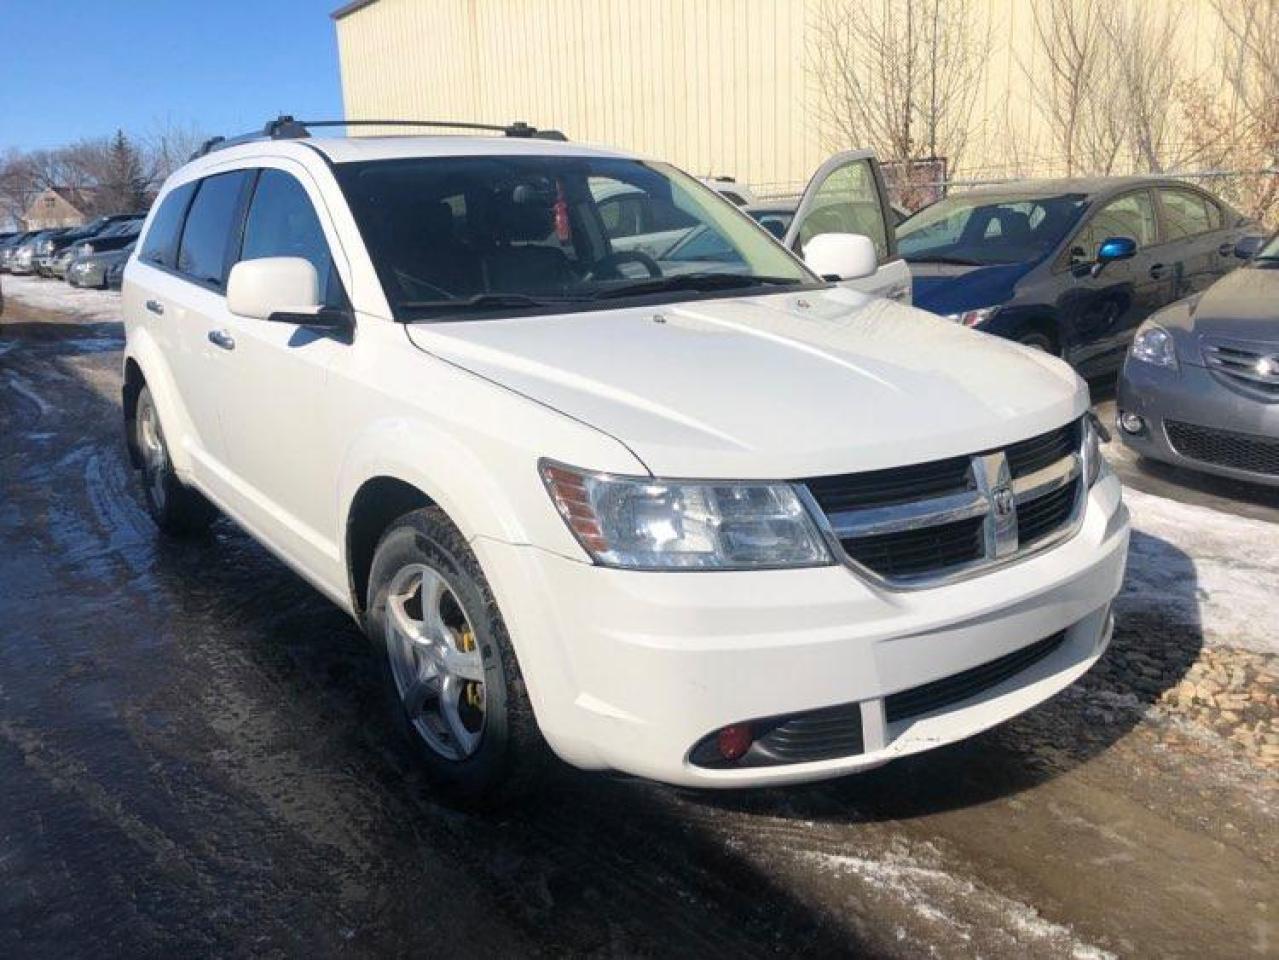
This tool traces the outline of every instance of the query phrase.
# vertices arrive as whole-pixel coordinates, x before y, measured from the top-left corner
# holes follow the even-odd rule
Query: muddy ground
[[[195,544],[159,540],[144,513],[120,441],[118,325],[26,308],[10,294],[0,338],[0,957],[554,956],[1211,957],[1279,956],[1279,837],[1275,772],[1179,699],[1178,688],[1213,665],[1193,621],[1164,619],[1149,605],[1123,618],[1103,664],[1062,696],[999,729],[964,743],[823,786],[725,795],[691,793],[615,777],[558,770],[541,798],[500,817],[463,816],[436,805],[381,717],[376,672],[365,640],[342,614],[227,521]],[[1272,521],[1276,512],[1265,496],[1191,487],[1190,498]],[[1248,677],[1266,705],[1278,668],[1272,655],[1252,652]],[[1177,477],[1154,476],[1148,492],[1177,485]],[[1232,650],[1213,646],[1230,676]]]

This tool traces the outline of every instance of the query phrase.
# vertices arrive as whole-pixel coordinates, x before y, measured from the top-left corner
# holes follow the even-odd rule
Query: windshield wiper
[[[907,256],[903,258],[909,263],[917,263],[928,262],[952,265],[969,266],[981,266],[994,265],[1005,261],[983,261],[964,257],[945,255],[920,255],[916,256]]]
[[[598,293],[594,299],[609,299],[685,290],[696,291],[710,291],[742,288],[761,285],[772,286],[790,286],[804,282],[795,278],[716,273],[688,273],[634,282]]]
[[[482,293],[465,298],[405,301],[398,305],[404,309],[419,310],[448,310],[461,311],[551,306],[565,302],[581,302],[592,298],[580,297],[534,297],[526,294],[510,293]]]

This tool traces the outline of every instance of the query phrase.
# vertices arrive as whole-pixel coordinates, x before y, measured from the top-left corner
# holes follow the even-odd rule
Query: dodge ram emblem
[[[1010,516],[1013,512],[1015,507],[1015,496],[1011,487],[1004,483],[991,491],[991,499],[996,515],[1002,518]]]

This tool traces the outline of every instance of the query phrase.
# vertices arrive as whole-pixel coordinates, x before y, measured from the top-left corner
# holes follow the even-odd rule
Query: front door
[[[909,303],[911,298],[911,277],[905,261],[897,255],[893,217],[880,171],[874,157],[865,151],[849,151],[832,156],[818,170],[806,187],[783,241],[801,259],[804,247],[813,237],[826,233],[849,233],[866,235],[874,243],[878,256],[879,268],[873,276],[840,283],[853,289]]]
[[[339,338],[291,323],[237,316],[227,311],[222,318],[226,375],[220,394],[220,417],[229,465],[236,478],[238,507],[251,524],[263,530],[306,570],[319,571],[339,583],[340,546],[336,541],[336,473],[342,446],[332,427],[328,381],[330,369],[349,355],[350,345]],[[238,261],[267,257],[302,257],[315,265],[326,304],[346,307],[346,299],[326,231],[317,212],[319,196],[304,169],[280,160],[281,166],[261,169],[248,206]]]

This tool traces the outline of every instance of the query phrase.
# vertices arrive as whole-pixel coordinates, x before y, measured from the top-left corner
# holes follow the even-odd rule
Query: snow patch
[[[4,295],[6,299],[33,309],[49,311],[89,322],[118,322],[122,318],[119,292],[77,288],[60,281],[34,278],[27,276],[9,276],[4,279]]]
[[[1126,611],[1154,614],[1202,631],[1204,642],[1279,654],[1279,632],[1265,628],[1274,623],[1275,598],[1279,595],[1279,531],[1274,523],[1233,515],[1203,506],[1187,504],[1125,488],[1124,498],[1131,512],[1133,533],[1127,576],[1117,604],[1121,614]]]
[[[946,924],[953,933],[968,941],[974,932],[989,933],[991,929],[986,921],[992,921],[1010,937],[1050,945],[1077,960],[1115,960],[1115,955],[1094,945],[1077,940],[1070,928],[1045,919],[1032,907],[944,871],[918,863],[906,855],[896,854],[883,861],[852,855],[807,851],[799,855],[826,872],[855,876],[875,889],[888,892],[909,906],[925,922]],[[939,903],[959,903],[966,911],[979,917],[979,927],[955,919],[955,912],[946,910]]]

